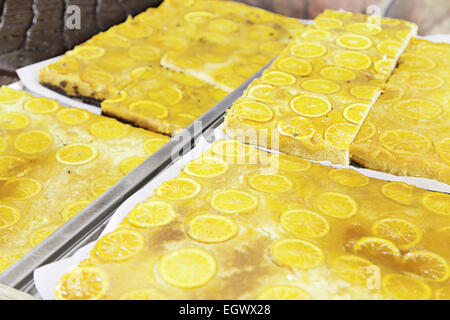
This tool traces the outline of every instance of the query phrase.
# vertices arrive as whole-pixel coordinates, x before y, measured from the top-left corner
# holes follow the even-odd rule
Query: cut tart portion
[[[96,115],[80,109],[63,107],[55,101],[44,98],[37,98],[27,93],[13,90],[5,86],[0,88],[0,130],[3,146],[0,150],[0,273],[75,215],[119,180],[169,139],[165,136],[129,126],[110,118]]]
[[[383,94],[374,105],[351,147],[352,160],[368,168],[398,175],[421,177],[434,179],[450,184],[450,124],[449,120],[450,106],[450,79],[448,73],[450,66],[450,45],[442,43],[435,43],[425,40],[413,39],[406,51],[399,60],[399,65],[385,87]]]
[[[417,30],[417,26],[406,21],[386,19],[377,20],[365,15],[327,10],[317,17],[314,24],[308,26],[306,31],[286,48],[261,77],[253,82],[242,97],[229,109],[225,122],[225,132],[230,136],[249,143],[267,147],[312,160],[326,160],[338,164],[349,164],[349,145],[353,140],[366,114],[380,93],[385,82],[395,66],[397,59]],[[394,41],[399,33],[406,36]]]
[[[433,297],[443,298],[450,282],[450,248],[442,244],[450,227],[450,204],[448,195],[367,177],[356,171],[348,169],[336,169],[283,154],[270,154],[235,140],[219,140],[200,156],[188,163],[177,177],[162,182],[151,195],[133,208],[118,228],[100,239],[88,257],[78,267],[61,278],[55,296],[60,299],[90,298],[115,299],[126,296],[133,292],[148,292],[145,296],[149,299],[280,299],[429,299]],[[82,270],[95,271],[100,277],[86,288]],[[67,286],[67,278],[79,279],[72,288]],[[82,292],[94,292],[89,297]]]

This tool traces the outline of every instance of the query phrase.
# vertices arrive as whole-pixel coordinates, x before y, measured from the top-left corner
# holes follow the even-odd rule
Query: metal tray
[[[164,146],[147,159],[140,165],[84,209],[78,214],[62,226],[46,239],[6,270],[0,274],[0,283],[18,290],[35,295],[37,294],[33,281],[33,272],[38,267],[64,258],[70,255],[79,248],[97,238],[114,212],[124,201],[177,159],[189,151],[194,145],[197,138],[211,127],[215,127],[222,122],[225,111],[240,97],[251,82],[256,78],[260,77],[262,73],[272,62],[270,62],[198,119],[172,139]]]

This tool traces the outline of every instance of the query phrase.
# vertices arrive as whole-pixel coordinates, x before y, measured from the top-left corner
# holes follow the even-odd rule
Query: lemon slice
[[[118,26],[119,32],[123,35],[131,39],[141,39],[149,37],[152,33],[153,32],[152,28],[147,25],[141,25],[135,22],[136,23],[130,24],[128,23],[124,23]]]
[[[334,58],[335,63],[339,66],[357,70],[362,70],[366,69],[370,67],[372,63],[372,59],[367,54],[359,52],[347,51],[337,53]]]
[[[280,54],[284,48],[285,46],[285,44],[279,41],[266,41],[260,45],[260,50],[270,54],[271,55],[276,56]]]
[[[413,200],[413,195],[414,187],[405,183],[401,182],[390,182],[385,184],[381,188],[381,193],[389,199],[404,205],[410,205]]]
[[[129,39],[121,35],[117,34],[103,34],[103,37],[99,37],[95,39],[97,43],[101,46],[107,46],[112,47],[125,48],[129,46],[131,42]]]
[[[30,244],[34,247],[36,246],[47,238],[54,232],[58,229],[58,226],[51,226],[53,227],[48,227],[44,229],[33,232],[30,239]]]
[[[58,74],[64,75],[77,72],[80,68],[79,63],[76,59],[65,56],[59,60],[49,65],[48,68],[49,71],[54,72]],[[0,97],[0,102],[1,100],[1,95]]]
[[[216,19],[211,21],[210,21],[207,28],[212,31],[215,32],[226,33],[232,33],[236,32],[239,28],[239,26],[234,22],[230,20],[226,19]]]
[[[109,73],[104,71],[96,70],[90,70],[92,71],[87,71],[82,73],[80,77],[81,77],[81,80],[95,87],[99,86],[103,86],[108,84],[114,81],[114,77]]]
[[[310,300],[311,298],[307,292],[300,288],[295,286],[289,285],[279,285],[277,286],[273,286],[265,290],[258,295],[258,300]]]
[[[222,175],[227,171],[229,167],[227,163],[217,158],[209,157],[202,157],[191,162],[185,166],[184,171],[185,172],[190,175],[203,178],[213,178]]]
[[[211,203],[212,207],[217,210],[221,212],[229,214],[233,214],[242,213],[250,211],[254,209],[258,206],[258,199],[253,195],[243,191],[233,190],[223,190],[215,193],[212,198]]]
[[[166,104],[171,106],[176,104],[180,102],[183,98],[183,94],[181,90],[175,87],[167,87],[165,88],[160,88],[157,90],[149,93],[148,95],[152,100],[164,102]]]
[[[190,220],[188,224],[188,230],[187,232],[190,237],[197,241],[205,243],[217,243],[226,241],[236,236],[239,231],[239,227],[232,219],[218,215],[208,214],[197,216]]]
[[[160,72],[160,67],[149,66],[147,67],[140,67],[136,68],[131,71],[131,75],[133,79],[143,79],[148,80],[153,78],[157,76]]]
[[[444,80],[440,77],[436,75],[428,73],[422,72],[412,72],[411,74],[410,72],[410,77],[408,80],[408,84],[415,88],[425,90],[429,90],[436,89],[440,87],[444,84]]]
[[[288,171],[300,172],[309,170],[312,166],[311,162],[308,161],[297,157],[292,156],[282,155],[280,154],[278,159],[279,163],[278,164],[280,169]]]
[[[293,137],[297,139],[306,139],[310,138],[315,134],[316,130],[311,122],[307,119],[303,117],[294,117],[294,118],[278,121],[277,128],[280,133],[287,136]]]
[[[442,159],[448,162],[450,162],[450,138],[445,138],[438,142],[436,147],[439,154]]]
[[[50,99],[44,98],[33,98],[28,100],[24,103],[24,107],[27,111],[38,114],[46,114],[51,113],[55,111],[59,108],[59,104],[55,101]]]
[[[99,299],[104,296],[109,286],[109,281],[106,272],[101,269],[94,267],[80,267],[72,270],[60,278],[56,286],[56,298],[59,300],[94,300]]]
[[[127,158],[121,161],[119,165],[119,168],[121,172],[125,175],[129,173],[147,159],[147,157],[133,156],[134,157]]]
[[[397,153],[405,154],[416,153],[422,153],[427,151],[431,147],[431,142],[427,138],[420,134],[416,132],[408,130],[390,130],[383,132],[380,136],[380,140],[385,148],[392,152]]]
[[[287,73],[278,71],[271,71],[269,72],[265,72],[261,78],[261,81],[276,86],[288,85],[293,84],[296,82],[296,78],[293,76]]]
[[[162,293],[158,290],[153,288],[149,289],[140,289],[136,290],[126,293],[120,297],[120,300],[168,300],[167,296]]]
[[[256,150],[253,148],[236,140],[220,140],[214,144],[211,148],[214,154],[221,156],[227,160],[246,159],[255,154]]]
[[[121,91],[108,99],[107,99],[102,102],[102,106],[106,104],[116,104],[125,101],[128,96],[127,92],[123,91]]]
[[[257,100],[265,102],[272,102],[274,99],[274,87],[270,85],[260,84],[262,85],[256,85],[251,87],[248,92],[248,96]]]
[[[368,280],[373,274],[372,270],[377,267],[373,263],[366,259],[353,255],[342,255],[332,261],[332,270],[342,279],[350,283],[355,284],[362,285],[366,285]]]
[[[213,18],[214,18],[214,14],[211,13],[206,11],[193,11],[195,12],[190,12],[186,14],[185,13],[184,19],[189,22],[197,24],[202,24],[207,22]]]
[[[169,284],[176,287],[186,289],[201,287],[207,284],[216,275],[217,267],[217,263],[214,257],[204,250],[195,248],[185,248],[170,252],[161,259],[158,270],[163,280]]]
[[[420,250],[410,252],[404,255],[402,262],[405,270],[409,272],[419,276],[427,280],[437,282],[444,282],[449,278],[450,274],[450,269],[448,264],[446,260],[440,256],[434,253],[426,251]]]
[[[74,143],[76,144],[71,144],[63,147],[56,152],[56,157],[57,161],[63,164],[70,165],[81,165],[86,164],[92,161],[97,157],[98,153],[96,149],[92,146],[85,144]]]
[[[139,253],[143,248],[145,241],[142,235],[138,232],[126,229],[120,229],[103,236],[96,244],[94,250],[95,254],[101,259],[105,261],[115,261],[113,262],[123,261],[128,259]]]
[[[450,300],[450,285],[447,285],[447,286],[440,288],[437,290],[436,291],[436,299],[439,300]],[[1,268],[0,270],[1,272]]]
[[[127,135],[128,130],[127,126],[117,121],[113,120],[103,120],[92,123],[88,130],[93,136],[104,139],[115,139],[122,138]]]
[[[369,140],[370,139],[376,134],[377,130],[376,126],[371,122],[369,121],[364,121],[355,139],[355,142],[358,143],[364,142]]]
[[[355,215],[358,210],[358,206],[354,199],[347,195],[341,193],[331,192],[326,192],[319,195],[316,202],[317,206],[321,212],[326,214],[335,218],[344,219],[349,218]]]
[[[362,85],[364,86],[355,86],[350,89],[350,93],[355,97],[359,99],[368,100],[373,100],[375,96],[381,92],[381,89],[377,87],[373,86],[368,86]]]
[[[75,215],[81,211],[90,204],[91,201],[83,200],[82,201],[78,201],[68,206],[63,210],[62,215],[65,221],[69,220],[75,216]]]
[[[308,30],[304,32],[301,36],[304,39],[308,41],[323,41],[327,40],[332,37],[332,33],[326,30],[320,29],[311,29],[313,30]]]
[[[261,40],[267,39],[271,39],[275,38],[276,39],[278,31],[273,28],[265,25],[253,25],[254,26],[251,26],[249,31],[248,33],[251,38]]]
[[[343,23],[341,20],[335,18],[327,17],[319,17],[314,20],[315,27],[316,25],[318,28],[327,29],[336,29],[342,27]]]
[[[372,45],[372,41],[368,38],[364,36],[360,35],[352,34],[343,34],[345,35],[338,36],[336,39],[336,43],[341,47],[353,50],[364,50],[370,48]]]
[[[181,51],[185,49],[187,45],[186,40],[182,38],[165,35],[164,36],[158,37],[155,39],[158,44],[158,47],[162,48],[168,51],[172,50],[175,51]]]
[[[361,123],[369,107],[369,105],[368,104],[360,103],[355,103],[345,108],[343,112],[343,115],[345,119],[352,123],[357,124]]]
[[[129,54],[131,58],[139,60],[144,60],[149,61],[159,59],[161,55],[160,49],[156,47],[148,45],[144,45],[140,46],[135,46],[130,48],[129,50]]]
[[[448,194],[435,192],[431,192],[426,194],[425,195],[421,201],[422,203],[425,207],[433,212],[441,215],[450,216],[450,195]]]
[[[374,65],[374,67],[375,71],[385,76],[388,76],[391,72],[394,67],[394,62],[396,62],[392,59],[381,59],[383,60],[378,60]]]
[[[25,96],[24,92],[18,91],[10,88],[6,86],[1,86],[0,89],[0,103],[4,103],[7,104],[11,103],[15,103],[23,97]]]
[[[386,40],[381,42],[377,45],[377,47],[378,51],[390,57],[396,57],[398,53],[403,45],[403,43],[399,41],[393,40]]]
[[[405,92],[404,89],[398,86],[390,84],[389,84],[385,86],[384,91],[381,96],[380,94],[379,100],[385,102],[392,102],[400,100],[403,96]]]
[[[42,189],[42,185],[37,181],[33,179],[25,178],[18,178],[12,179],[7,181],[3,186],[3,191],[6,198],[18,200],[24,200],[29,199],[33,197],[39,193]]]
[[[327,141],[334,146],[342,150],[348,150],[350,144],[353,140],[359,128],[355,125],[346,123],[337,123],[327,128],[324,135],[326,140]]]
[[[234,106],[234,114],[238,117],[244,120],[248,120],[256,122],[262,122],[260,123],[268,122],[273,119],[274,113],[270,107],[260,102],[250,101],[244,101]]]
[[[385,238],[391,241],[400,249],[408,249],[417,245],[421,241],[422,237],[422,233],[418,227],[413,223],[403,219],[395,218],[389,218],[376,221],[372,227],[372,233],[376,236],[380,237]]]
[[[146,228],[166,225],[173,221],[176,214],[168,203],[161,201],[148,201],[150,202],[145,202],[138,205],[131,211],[127,217],[127,220],[134,226]]]
[[[86,60],[96,59],[102,57],[105,53],[105,49],[100,47],[94,46],[82,45],[84,46],[79,46],[74,49],[71,53],[71,55],[75,56],[76,58]]]
[[[410,99],[399,102],[395,106],[395,110],[399,113],[413,119],[418,120],[431,120],[439,116],[442,112],[441,107],[434,103],[423,99]]]
[[[78,109],[72,108],[67,108],[60,111],[56,114],[57,119],[63,123],[69,125],[77,125],[81,124],[85,122],[89,119],[89,113],[86,111]]]
[[[381,284],[382,288],[388,295],[394,299],[399,300],[426,300],[430,298],[432,290],[427,284],[422,281],[418,279],[412,278],[399,274],[387,274],[382,280]]]
[[[287,177],[277,174],[256,174],[248,177],[248,182],[250,186],[254,189],[258,191],[270,193],[281,193],[289,191],[292,188],[293,184]]]
[[[9,112],[5,113],[1,113],[0,116],[0,128],[2,128],[6,130],[15,130],[22,129],[26,127],[30,124],[30,120],[28,116],[25,114],[17,112]]]
[[[334,169],[328,172],[328,176],[330,179],[344,186],[353,187],[361,187],[366,186],[369,182],[369,178],[354,170],[348,169]]]
[[[297,239],[286,239],[277,241],[272,247],[272,255],[275,262],[285,266],[303,269],[311,269],[320,266],[324,261],[324,253],[320,248],[309,242]]]
[[[320,72],[321,75],[326,78],[332,80],[342,80],[349,81],[355,79],[356,77],[355,73],[353,71],[340,67],[325,67],[327,68],[323,68]]]
[[[340,90],[340,85],[332,81],[323,79],[312,79],[302,82],[301,86],[306,90],[311,91],[317,93],[328,94],[335,93]]]
[[[0,156],[0,180],[6,180],[17,177],[22,176],[30,169],[27,166],[26,162],[24,159],[14,156]]]
[[[167,143],[169,140],[170,142],[170,138],[153,138],[146,141],[143,146],[144,151],[150,155],[154,153]]]
[[[7,140],[5,138],[1,137],[0,138],[0,153],[2,153],[6,151],[8,144]]]
[[[346,27],[347,31],[354,33],[365,35],[375,35],[381,32],[382,28],[375,24],[369,23],[354,23],[347,26]]]
[[[161,184],[156,191],[157,195],[163,198],[171,200],[184,200],[192,198],[196,196],[201,190],[201,185],[194,180],[186,178],[178,178],[166,181]]]
[[[53,139],[52,135],[47,132],[39,130],[34,130],[28,131],[22,133],[17,136],[14,142],[14,147],[19,151],[26,154],[34,154],[43,152],[49,149],[53,144]]]
[[[353,251],[357,254],[362,255],[370,259],[375,259],[390,260],[397,259],[401,257],[400,251],[393,242],[382,238],[374,237],[363,237],[355,242],[353,246]]]
[[[109,189],[116,183],[121,179],[119,177],[109,176],[105,176],[96,179],[91,182],[90,187],[90,192],[93,196],[98,197]]]
[[[151,101],[141,100],[142,101],[137,101],[132,103],[129,107],[130,110],[138,113],[143,115],[147,117],[154,117],[160,119],[168,117],[169,113],[167,108],[163,105],[159,103]]]
[[[425,56],[421,55],[412,54],[404,53],[406,54],[402,54],[399,61],[399,65],[400,65],[406,69],[412,71],[426,71],[432,69],[436,66],[436,63],[431,59]]]
[[[12,206],[6,205],[0,205],[0,230],[2,230],[10,227],[18,222],[21,216],[20,211],[16,208]]]
[[[290,48],[291,53],[298,57],[303,58],[313,58],[320,57],[326,54],[327,50],[323,45],[312,43],[306,42],[302,42],[304,43],[298,43],[294,45]]]
[[[329,224],[325,218],[314,212],[309,210],[299,209],[287,211],[281,214],[280,219],[280,223],[284,230],[293,234],[300,237],[313,238],[319,238],[324,236],[329,233],[330,228]]]
[[[281,70],[285,72],[288,72],[294,74],[294,75],[305,76],[310,74],[312,70],[312,65],[307,61],[299,58],[293,57],[287,57],[276,61],[276,67]]]

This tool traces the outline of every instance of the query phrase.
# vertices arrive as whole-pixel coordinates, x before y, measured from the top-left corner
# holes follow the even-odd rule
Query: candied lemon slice
[[[278,71],[273,71],[269,72],[265,72],[261,78],[261,81],[276,86],[288,85],[292,84],[296,82],[296,78],[293,76],[287,73]]]
[[[114,77],[109,73],[104,71],[96,70],[90,70],[92,71],[87,71],[81,74],[80,79],[81,77],[81,80],[95,87],[105,85],[110,83],[114,81]]]
[[[5,138],[1,137],[0,138],[0,153],[2,153],[7,149],[8,143]]]
[[[170,252],[161,259],[158,270],[163,280],[173,286],[186,289],[200,287],[205,285],[215,276],[217,269],[217,263],[214,257],[204,250],[195,248],[185,248]]]
[[[201,190],[201,185],[194,180],[186,178],[178,178],[170,180],[164,182],[158,187],[157,191],[157,195],[163,198],[171,200],[184,200],[192,198],[196,196]]]
[[[202,24],[207,22],[213,18],[214,18],[214,14],[211,13],[206,11],[193,11],[195,12],[190,12],[186,14],[185,13],[184,19],[189,22],[197,24]]]
[[[56,286],[56,298],[59,300],[93,300],[100,299],[106,292],[109,286],[109,281],[106,272],[101,269],[94,267],[83,267],[79,268],[75,268],[60,278]]]
[[[170,139],[171,138],[153,138],[146,141],[143,146],[145,152],[151,155],[152,154],[154,153],[167,143]]]
[[[403,96],[405,92],[404,89],[398,86],[390,84],[386,84],[384,91],[380,97],[379,98],[380,101],[387,102],[392,102],[400,100]]]
[[[274,97],[274,87],[270,85],[262,84],[260,85],[256,85],[251,87],[248,92],[248,96],[261,101],[265,102],[269,102],[273,101]]]
[[[354,170],[348,169],[334,169],[328,172],[328,176],[330,179],[342,185],[350,187],[361,187],[367,185],[369,182],[369,178]]]
[[[364,103],[355,103],[345,108],[343,112],[343,115],[345,119],[352,123],[357,124],[361,123],[361,122],[366,114],[369,107],[369,105]]]
[[[343,34],[345,35],[338,36],[336,39],[336,43],[340,46],[344,48],[355,50],[364,50],[370,48],[372,45],[372,41],[368,38],[364,36],[360,35],[352,34]]]
[[[408,249],[417,245],[421,241],[422,237],[422,233],[420,229],[413,223],[403,219],[397,218],[389,218],[376,221],[372,227],[372,232],[375,236],[385,238],[391,241],[400,249]]]
[[[439,300],[450,300],[450,285],[446,285],[448,286],[445,286],[436,290],[436,299]],[[1,268],[0,270],[1,272]]]
[[[301,76],[305,76],[310,74],[312,70],[312,64],[307,61],[303,59],[295,57],[287,57],[276,61],[276,67],[282,71],[290,73]]]
[[[403,43],[399,41],[393,40],[387,40],[380,42],[377,46],[378,51],[390,57],[395,57],[403,45]]]
[[[39,193],[42,189],[42,185],[37,181],[33,179],[25,178],[17,178],[9,180],[3,185],[4,195],[8,198],[19,200],[25,200],[31,198]]]
[[[134,39],[140,39],[148,37],[152,34],[153,31],[152,28],[147,25],[141,25],[137,23],[129,24],[124,23],[124,24],[119,25],[119,32],[123,35],[129,38]]]
[[[6,103],[4,104],[10,103],[14,103],[21,99],[21,98],[25,96],[24,92],[12,89],[6,86],[1,86],[0,89],[0,103]]]
[[[83,200],[82,201],[78,201],[69,205],[63,210],[62,215],[65,221],[69,220],[75,216],[75,215],[81,211],[90,204],[91,201]]]
[[[203,178],[213,178],[219,176],[223,174],[227,171],[229,167],[227,163],[217,158],[209,157],[202,157],[191,162],[185,166],[184,170],[187,174]]]
[[[290,48],[291,53],[298,57],[303,58],[313,58],[323,56],[327,51],[327,49],[322,45],[313,43],[305,42],[303,43],[298,43],[294,45]]]
[[[426,283],[418,279],[408,277],[404,275],[398,274],[387,274],[382,280],[381,284],[382,288],[388,295],[394,299],[399,300],[426,300],[430,298],[432,290]]]
[[[303,269],[309,269],[314,268],[320,265],[324,262],[324,253],[320,248],[309,242],[298,239],[286,239],[277,241],[272,247],[272,254],[274,261],[282,265]]]
[[[311,29],[313,30],[308,30],[304,32],[301,36],[304,39],[310,41],[323,41],[327,40],[332,37],[332,33],[326,30],[318,29]]]
[[[158,290],[154,288],[150,288],[152,289],[140,289],[136,290],[126,293],[120,297],[120,300],[166,300],[167,298],[168,297]]]
[[[145,160],[146,160],[146,157],[137,156],[133,156],[135,157],[132,157],[122,160],[119,165],[119,168],[124,175],[128,174],[129,173],[138,166]]]
[[[143,248],[145,241],[142,235],[138,232],[126,229],[120,229],[103,236],[96,244],[94,250],[95,254],[101,259],[105,261],[113,261],[117,262],[126,260],[139,253]]]
[[[96,59],[102,57],[105,53],[105,49],[100,47],[94,46],[82,45],[84,46],[79,46],[74,49],[71,53],[71,55],[72,55],[79,59],[87,60]]]
[[[30,239],[30,243],[33,247],[36,246],[47,238],[54,232],[58,229],[58,226],[51,226],[53,227],[48,227],[44,229],[33,232]]]
[[[332,270],[342,279],[348,282],[353,284],[366,285],[368,280],[373,274],[374,269],[378,267],[368,260],[354,255],[342,255],[335,259],[332,263]]]
[[[160,101],[165,103],[168,105],[174,105],[178,103],[182,100],[183,96],[183,94],[181,90],[175,87],[169,87],[165,88],[160,88],[157,90],[149,93],[149,97],[155,101]]]
[[[117,121],[113,120],[103,120],[92,123],[90,127],[89,126],[89,131],[93,136],[104,139],[114,139],[123,138],[128,133],[127,126]]]
[[[336,147],[343,150],[347,150],[358,130],[358,128],[356,125],[345,123],[337,123],[327,128],[324,135],[326,140],[331,144]]]
[[[234,22],[230,20],[226,19],[217,19],[210,21],[208,24],[208,29],[215,32],[226,33],[232,33],[236,32],[239,28],[239,26]]]
[[[166,225],[174,219],[176,214],[172,208],[168,203],[161,201],[148,201],[138,205],[131,211],[127,217],[127,219],[132,225],[145,228]]]
[[[53,139],[52,135],[45,131],[37,130],[30,131],[24,132],[17,136],[14,142],[14,147],[19,151],[23,153],[30,154],[34,154],[43,152],[49,149],[53,144]]]
[[[450,216],[450,195],[448,194],[441,193],[435,192],[428,192],[422,199],[422,204],[428,209],[435,213],[447,216]]]
[[[131,42],[129,39],[121,35],[117,34],[103,34],[103,37],[99,37],[95,39],[99,45],[104,46],[116,47],[120,48],[124,48],[129,46]]]
[[[131,72],[131,76],[135,79],[143,79],[148,80],[153,78],[159,74],[160,72],[160,68],[158,67],[149,66],[147,67],[140,67],[136,68],[132,71]]]
[[[375,63],[374,66],[375,71],[376,71],[385,76],[388,76],[391,72],[393,68],[394,64],[394,60],[392,59],[382,59],[384,60],[380,60]]]
[[[333,192],[326,192],[319,195],[316,202],[317,206],[320,210],[322,212],[330,216],[341,219],[349,218],[353,216],[357,213],[358,206],[354,199],[347,195],[339,193]]]
[[[450,274],[450,269],[448,264],[446,260],[440,256],[434,253],[427,251],[420,250],[406,253],[402,259],[402,263],[406,271],[410,272],[423,278],[430,281],[443,282],[449,278]]]
[[[226,241],[236,236],[239,231],[239,227],[232,219],[218,215],[208,214],[203,214],[195,217],[189,221],[188,226],[188,235],[195,240],[200,242],[207,243],[217,243]]]
[[[128,96],[128,94],[124,91],[120,91],[119,93],[114,95],[108,99],[107,99],[102,102],[102,106],[104,104],[114,104],[119,103],[125,101]]]
[[[436,147],[439,154],[442,159],[450,163],[450,138],[445,138],[438,142],[438,143]]]
[[[277,32],[274,28],[264,25],[253,25],[252,27],[251,25],[249,32],[249,36],[255,39],[269,39],[276,38],[277,36]]]
[[[149,101],[141,100],[142,101],[137,101],[132,103],[129,107],[130,110],[141,114],[147,117],[155,117],[159,119],[165,118],[168,117],[169,113],[167,108],[163,105],[159,103],[153,101]]]
[[[239,117],[245,120],[249,120],[257,122],[267,122],[273,119],[274,113],[270,107],[260,102],[250,101],[244,101],[234,106],[234,114]]]
[[[59,108],[59,104],[55,101],[50,99],[44,98],[34,98],[27,100],[24,104],[24,108],[28,111],[33,113],[42,114],[46,114],[51,113],[55,111]]]
[[[380,140],[385,148],[392,152],[405,154],[414,153],[426,152],[431,146],[431,142],[427,138],[420,134],[416,132],[408,130],[389,130],[382,133],[380,137]]]
[[[364,142],[370,139],[376,134],[377,130],[376,126],[371,122],[369,121],[365,121],[358,132],[358,134],[356,137],[355,141],[358,142]]]
[[[372,59],[367,54],[359,52],[347,51],[337,53],[334,58],[335,63],[339,66],[357,70],[362,70],[366,69],[370,67],[372,63]]]
[[[354,23],[347,26],[346,27],[347,31],[354,33],[365,35],[375,35],[381,32],[382,28],[376,24],[368,23]]]
[[[436,63],[431,59],[425,56],[421,55],[411,54],[406,53],[401,55],[399,62],[399,64],[403,67],[408,70],[415,71],[426,71],[431,69],[435,67]]]
[[[312,165],[309,161],[296,157],[283,155],[279,155],[278,160],[278,165],[280,169],[288,171],[293,171],[297,172],[306,171],[310,169]]]
[[[418,120],[431,120],[439,116],[442,112],[441,107],[434,103],[423,99],[410,99],[399,102],[395,106],[395,110],[399,113],[413,119]]]
[[[130,57],[131,57],[138,60],[144,60],[149,61],[159,59],[161,55],[160,49],[156,47],[148,45],[143,45],[141,46],[136,46],[132,47],[129,49],[129,53]]]
[[[0,156],[0,181],[18,177],[23,175],[30,169],[27,168],[25,160],[21,158],[13,156]]]
[[[292,188],[293,184],[287,177],[277,174],[258,174],[248,177],[248,182],[250,186],[254,189],[258,191],[272,193],[280,193],[289,191]]]
[[[72,58],[70,58],[66,56],[59,60],[53,63],[48,66],[48,70],[55,73],[63,75],[76,72],[80,69],[79,63],[76,59]],[[1,97],[0,100],[1,102]]]
[[[355,97],[359,99],[370,100],[372,100],[377,94],[381,92],[381,89],[377,87],[373,86],[355,86],[350,89],[350,93]]]
[[[63,123],[65,124],[72,125],[78,125],[85,122],[89,119],[89,113],[86,111],[78,109],[72,108],[68,108],[60,111],[56,114],[57,119]]]
[[[236,140],[222,140],[215,143],[211,148],[212,152],[216,154],[222,156],[227,159],[247,158],[255,153],[256,149],[251,147]]]
[[[295,286],[289,285],[276,285],[278,286],[273,286],[265,290],[258,295],[258,300],[310,300],[311,298],[307,292],[300,288]]]
[[[74,143],[76,144],[71,144],[61,148],[56,153],[56,157],[57,161],[63,164],[70,165],[81,165],[86,164],[94,160],[97,156],[98,152],[93,146],[86,144]]]
[[[105,176],[96,179],[91,182],[90,187],[90,192],[93,196],[98,197],[109,189],[116,183],[120,180],[120,178],[111,176]]]
[[[392,260],[399,259],[401,255],[400,251],[393,242],[382,238],[374,237],[363,237],[355,242],[353,246],[353,251],[357,254],[362,255],[370,259]]]
[[[0,230],[8,228],[17,223],[21,216],[20,211],[16,208],[12,206],[6,205],[0,205]]]
[[[305,81],[301,83],[301,87],[305,89],[306,90],[311,91],[317,93],[330,94],[339,91],[340,87],[340,85],[332,81],[323,79],[311,79]]]
[[[327,29],[336,29],[342,27],[343,23],[341,20],[335,18],[327,17],[319,17],[314,20],[315,27],[316,25],[318,28]]]
[[[0,114],[0,128],[2,128],[8,130],[13,130],[22,129],[26,127],[30,124],[30,120],[28,116],[25,114],[17,112],[6,112],[8,113],[4,113]]]
[[[444,80],[440,77],[436,75],[428,73],[422,72],[412,72],[407,82],[411,86],[415,88],[425,90],[429,90],[436,89],[440,87],[444,84]]]
[[[356,77],[355,73],[353,71],[340,67],[325,67],[327,68],[323,68],[320,72],[321,75],[326,78],[332,80],[343,80],[347,81],[355,79]]]
[[[329,224],[325,218],[318,214],[312,211],[303,209],[298,209],[294,210],[287,211],[281,214],[280,219],[280,223],[284,230],[293,234],[297,236],[309,238],[319,238],[325,236],[329,232],[330,228]]]
[[[310,138],[313,136],[316,130],[311,122],[307,119],[303,117],[295,117],[293,118],[279,121],[277,125],[278,130],[281,134],[299,139]]]
[[[243,191],[235,190],[223,190],[215,193],[212,198],[211,203],[212,207],[217,210],[221,212],[229,214],[233,214],[242,213],[250,211],[254,209],[258,206],[258,199],[251,194]]]

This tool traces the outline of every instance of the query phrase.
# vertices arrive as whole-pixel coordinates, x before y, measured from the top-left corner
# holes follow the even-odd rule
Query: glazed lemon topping
[[[450,284],[449,248],[443,244],[450,239],[450,200],[447,194],[426,191],[404,184],[370,178],[350,169],[335,169],[283,154],[271,155],[234,140],[219,140],[200,157],[187,164],[178,176],[161,184],[150,197],[131,210],[118,229],[101,238],[86,260],[59,280],[56,293],[58,299],[98,298],[175,299],[416,299],[447,298]],[[224,161],[224,154],[236,159],[250,154],[256,157],[243,162]],[[13,215],[14,209],[6,208],[4,215]],[[91,272],[99,275],[94,279],[89,277]]]
[[[356,139],[351,152],[354,160],[369,168],[380,170],[399,175],[416,176],[434,179],[450,184],[450,164],[449,160],[450,140],[450,126],[448,120],[449,104],[448,106],[450,84],[447,72],[450,62],[448,55],[440,56],[436,52],[450,52],[450,45],[442,43],[438,44],[423,40],[413,39],[406,51],[399,60],[399,65],[387,84],[383,94],[371,110]],[[360,139],[368,130],[373,131],[373,135]],[[375,130],[367,127],[374,126]]]
[[[259,138],[249,142],[313,160],[327,160],[333,163],[349,164],[349,147],[371,106],[382,91],[385,82],[395,66],[395,62],[416,30],[416,26],[408,22],[399,20],[394,23],[385,19],[380,25],[374,24],[370,16],[327,10],[316,18],[315,23],[309,26],[303,35],[292,41],[260,78],[254,81],[241,98],[237,100],[227,113],[225,130],[228,135],[247,142],[251,137],[244,137],[241,129],[253,129]],[[418,77],[411,79],[417,87],[438,86],[440,82],[430,74],[426,79]],[[441,110],[430,104],[427,117],[436,116]],[[404,40],[390,40],[400,30],[408,35]],[[267,133],[278,138],[270,141],[262,135]]]
[[[107,190],[148,156],[168,141],[167,137],[131,127],[110,119],[92,114],[83,110],[63,107],[53,100],[34,97],[26,93],[13,90],[7,87],[0,87],[0,272],[2,272],[28,251],[46,238],[59,227],[78,213],[97,197]]]

